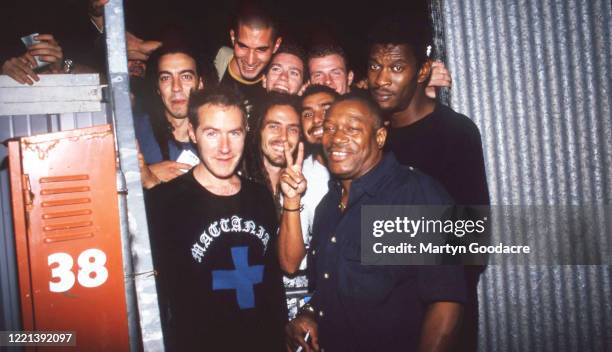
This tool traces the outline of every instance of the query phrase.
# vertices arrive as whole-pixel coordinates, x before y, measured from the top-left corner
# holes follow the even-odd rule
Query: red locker
[[[127,317],[116,183],[114,140],[110,124],[83,129],[26,137],[9,143],[9,155],[12,198],[24,331],[76,331],[77,348],[63,347],[70,351],[129,351]]]

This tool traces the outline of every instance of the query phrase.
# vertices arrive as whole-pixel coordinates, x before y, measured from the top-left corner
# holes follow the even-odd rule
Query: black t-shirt
[[[264,187],[243,179],[240,192],[231,196],[219,196],[211,193],[199,184],[191,171],[170,182],[156,187],[147,194],[147,205],[154,263],[158,274],[157,283],[161,314],[167,348],[179,351],[221,351],[256,350],[275,351],[283,349],[283,328],[287,317],[281,272],[278,264],[275,245],[278,226],[273,203],[269,193]]]
[[[385,150],[393,152],[400,163],[415,167],[432,177],[442,184],[458,205],[486,205],[490,204],[485,169],[482,145],[478,128],[469,118],[452,110],[448,107],[438,104],[431,114],[412,124],[404,127],[390,129],[386,144]]]
[[[237,91],[243,96],[245,100],[244,102],[249,118],[250,118],[256,113],[258,113],[258,108],[266,95],[266,91],[260,82],[249,84],[244,83],[237,80],[231,75],[229,71],[230,70],[229,65],[223,77],[220,82],[220,86],[228,87]]]

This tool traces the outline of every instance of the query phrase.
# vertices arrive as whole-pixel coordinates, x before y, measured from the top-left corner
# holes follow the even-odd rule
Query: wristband
[[[284,206],[282,207],[283,211],[292,212],[299,212],[303,211],[304,207],[304,205],[303,204],[299,204],[301,205],[297,208],[292,209],[284,207]]]

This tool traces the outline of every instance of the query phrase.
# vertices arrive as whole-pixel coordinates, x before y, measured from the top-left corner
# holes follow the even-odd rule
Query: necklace
[[[344,211],[346,209],[347,205],[344,204],[342,199],[343,199],[345,191],[344,192],[344,188],[341,188],[341,197],[340,201],[338,205],[338,208],[342,211]]]

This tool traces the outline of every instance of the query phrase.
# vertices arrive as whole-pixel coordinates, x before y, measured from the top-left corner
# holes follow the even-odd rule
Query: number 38
[[[84,251],[80,254],[77,260],[79,268],[77,278],[80,285],[89,288],[97,287],[103,284],[108,278],[108,271],[105,266],[107,259],[106,254],[98,249],[92,248]],[[65,292],[71,289],[75,283],[75,276],[72,270],[74,262],[72,256],[66,253],[58,252],[60,253],[54,253],[48,256],[48,264],[50,267],[54,264],[59,264],[51,270],[52,279],[59,279],[59,281],[49,281],[49,288],[51,292]]]

